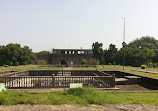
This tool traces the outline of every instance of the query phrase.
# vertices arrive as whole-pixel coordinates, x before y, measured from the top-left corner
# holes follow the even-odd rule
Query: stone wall
[[[73,62],[73,65],[80,65],[82,60],[85,59],[86,59],[88,63],[93,57],[93,51],[89,49],[81,49],[83,50],[79,49],[53,49],[53,53],[46,55],[37,53],[36,56],[37,60],[46,60],[48,64],[51,64],[56,65],[62,62],[63,61],[67,62],[67,65],[70,65],[70,62]]]
[[[115,74],[115,77],[121,78],[127,76],[135,76],[142,77],[139,79],[139,83],[141,84],[144,84],[155,87],[158,89],[158,79],[148,77],[135,74],[128,73],[119,71],[105,71],[106,73],[111,74]]]
[[[91,60],[93,57],[93,55],[91,54],[51,54],[49,60],[49,64],[55,64],[53,65],[61,63],[62,60],[64,60],[68,63],[73,62],[73,65],[80,65],[82,60],[85,59],[86,59],[88,63],[90,59]]]
[[[71,72],[71,76],[94,76],[94,74],[92,74],[96,71],[92,70],[85,70],[87,71],[81,70],[72,70]]]
[[[53,76],[54,73],[54,76],[57,76],[58,70],[29,70],[28,72],[29,76]]]
[[[36,59],[39,60],[45,60],[48,64],[49,62],[50,54],[46,55],[37,53],[36,55]]]

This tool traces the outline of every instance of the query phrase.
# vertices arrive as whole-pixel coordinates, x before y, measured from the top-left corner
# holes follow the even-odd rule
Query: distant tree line
[[[47,51],[43,50],[45,51],[41,51],[35,54],[47,55],[49,55],[49,53],[51,52]]]
[[[0,65],[8,65],[13,66],[11,65],[16,66],[21,65],[34,64],[34,61],[36,57],[34,53],[32,52],[32,48],[31,50],[28,46],[21,47],[20,44],[15,44],[11,43],[5,46],[0,46]]]
[[[93,43],[92,48],[94,57],[99,60],[101,64],[114,64],[112,65],[118,64],[122,65],[123,61],[123,49],[125,52],[125,65],[135,66],[139,66],[143,64],[149,65],[147,64],[152,63],[158,63],[158,39],[157,41],[154,37],[144,36],[143,38],[137,39],[133,41],[128,44],[125,43],[124,46],[124,50],[122,46],[122,48],[118,50],[115,45],[111,44],[110,44],[108,49],[103,50],[102,45],[103,47],[103,44],[98,42]]]

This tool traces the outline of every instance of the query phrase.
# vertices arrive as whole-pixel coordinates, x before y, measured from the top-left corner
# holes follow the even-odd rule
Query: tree
[[[148,36],[144,36],[139,39],[138,38],[135,40],[129,43],[129,45],[133,45],[140,49],[142,49],[146,47],[150,49],[155,51],[156,50],[158,49],[158,40],[157,40],[153,37]]]
[[[154,51],[150,49],[149,49],[146,47],[142,49],[142,55],[141,53],[143,63],[146,64],[148,64],[152,62],[152,57],[153,59],[156,55]]]
[[[92,49],[94,58],[95,58],[99,60],[102,65],[103,61],[103,52],[102,45],[104,44],[96,42],[94,44],[93,42]]]
[[[36,54],[38,54],[47,55],[51,52],[47,51],[41,51]]]
[[[130,46],[134,46],[140,49],[148,48],[149,49],[155,52],[156,56],[152,58],[153,62],[158,62],[158,40],[157,40],[153,37],[148,36],[144,36],[139,39],[137,39],[129,43]]]
[[[105,64],[112,63],[112,64],[116,64],[116,60],[117,50],[116,46],[112,44],[111,45],[110,43],[109,48],[108,50],[104,50],[104,58]]]
[[[32,51],[28,46],[24,46],[23,48],[19,45],[21,44],[16,44],[10,43],[12,44],[9,44],[5,46],[0,46],[0,65],[20,65],[33,64],[36,57],[34,53]]]
[[[155,55],[154,51],[151,50],[147,48],[141,49],[140,49],[136,47],[126,46],[124,50],[125,50],[125,65],[135,66],[139,66],[143,64],[147,64],[152,61],[152,59]],[[116,61],[120,64],[122,64],[123,52],[123,48],[121,48],[118,52],[117,58],[121,58]]]

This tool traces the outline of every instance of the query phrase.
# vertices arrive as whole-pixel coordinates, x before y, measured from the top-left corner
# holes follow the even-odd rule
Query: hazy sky
[[[22,46],[26,45],[33,49],[34,52],[45,50],[50,50],[53,48],[79,48],[82,46],[83,49],[91,48],[93,42],[101,42],[104,44],[103,49],[107,48],[111,43],[116,45],[116,47],[120,48],[123,40],[123,22],[122,17],[126,17],[126,42],[128,43],[133,40],[142,36],[153,36],[158,40],[158,0],[0,0],[0,45],[5,45],[9,43],[18,43],[22,45]]]

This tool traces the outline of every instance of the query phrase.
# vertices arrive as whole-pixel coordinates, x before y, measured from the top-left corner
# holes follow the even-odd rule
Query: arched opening
[[[62,60],[61,63],[61,65],[66,65],[67,67],[67,62],[64,60]]]

